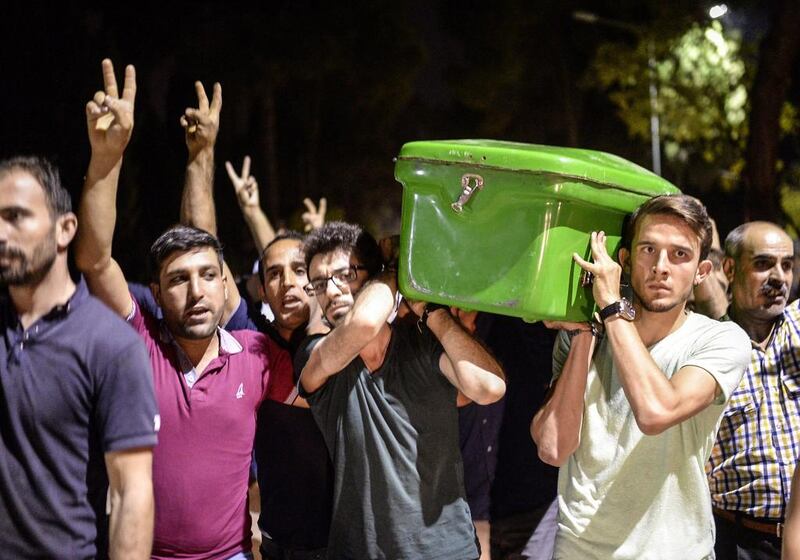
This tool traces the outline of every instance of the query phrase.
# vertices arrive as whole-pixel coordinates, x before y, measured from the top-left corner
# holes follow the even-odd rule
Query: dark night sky
[[[209,2],[116,8],[8,4],[0,21],[2,86],[0,90],[0,158],[19,153],[45,154],[57,162],[76,203],[89,154],[83,106],[102,85],[99,60],[109,55],[120,73],[126,62],[136,64],[138,77],[136,125],[123,168],[115,255],[131,277],[143,277],[146,249],[156,235],[176,220],[186,152],[178,119],[184,108],[195,103],[192,81],[222,82],[224,100],[218,144],[216,186],[220,233],[234,270],[242,270],[251,254],[248,236],[222,165],[227,158],[238,164],[246,152],[254,158],[253,171],[262,187],[262,205],[273,221],[296,226],[303,196],[327,196],[336,215],[365,222],[378,235],[397,227],[401,187],[393,180],[392,158],[404,142],[423,138],[486,137],[608,150],[648,166],[648,146],[631,140],[605,97],[578,87],[580,78],[599,41],[624,40],[606,31],[577,24],[569,17],[573,9],[587,9],[624,20],[645,23],[661,8],[643,12],[644,2],[509,1],[488,3],[447,1],[319,3],[301,1],[232,6]],[[691,18],[699,11],[695,2],[675,2],[671,9],[685,8]]]

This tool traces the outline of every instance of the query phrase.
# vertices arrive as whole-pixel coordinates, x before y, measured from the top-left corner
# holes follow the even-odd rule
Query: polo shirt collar
[[[65,304],[57,304],[49,311],[36,322],[45,321],[49,322],[58,320],[65,317],[71,312],[87,301],[89,297],[89,290],[82,275],[76,285],[76,289]],[[2,315],[5,320],[7,326],[14,328],[18,326],[19,320],[17,313],[7,287],[4,287],[0,296],[0,307],[2,307]]]
[[[239,342],[226,330],[218,326],[217,331],[220,342],[220,355],[230,355],[242,352],[243,348]],[[168,328],[165,321],[161,320],[160,325],[160,338],[163,343],[173,344],[177,348],[183,353],[181,348]]]

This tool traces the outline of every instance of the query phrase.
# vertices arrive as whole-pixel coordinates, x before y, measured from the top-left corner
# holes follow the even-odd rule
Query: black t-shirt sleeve
[[[103,451],[108,452],[141,447],[153,447],[157,442],[157,433],[159,422],[156,400],[154,394],[152,370],[145,346],[140,340],[135,340],[123,351],[110,358],[99,370],[94,411],[95,420],[100,429]]]
[[[320,391],[318,390],[310,393],[305,390],[300,382],[300,374],[307,363],[314,348],[326,335],[318,334],[307,337],[301,342],[295,354],[294,361],[294,380],[297,385],[299,395],[304,398],[308,399]]]
[[[247,330],[260,331],[259,327],[250,313],[250,309],[245,299],[240,297],[240,304],[234,312],[228,319],[224,327],[228,332],[239,330]]]

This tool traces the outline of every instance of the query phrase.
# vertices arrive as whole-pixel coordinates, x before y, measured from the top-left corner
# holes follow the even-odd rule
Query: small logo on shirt
[[[236,393],[236,397],[237,399],[241,399],[245,394],[244,392],[243,383],[240,383]]]
[[[161,423],[161,419],[159,414],[155,414],[157,415],[154,415],[154,430],[155,432],[159,432]]]

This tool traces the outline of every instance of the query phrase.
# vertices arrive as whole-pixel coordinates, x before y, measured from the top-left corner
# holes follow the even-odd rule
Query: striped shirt
[[[723,416],[715,445],[707,468],[713,506],[718,508],[759,518],[783,520],[789,497],[792,478],[800,450],[800,313],[799,302],[795,301],[786,308],[775,324],[773,335],[765,351],[753,344],[750,364],[739,386],[732,396]]]

